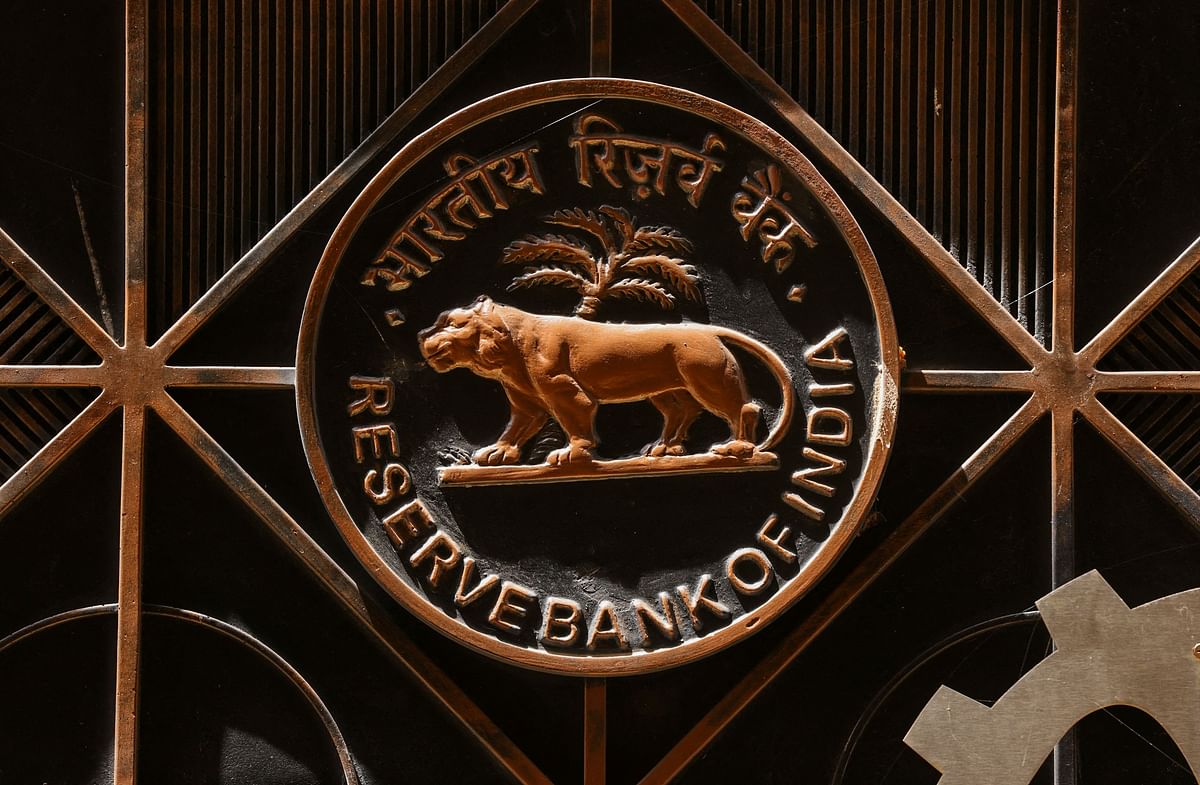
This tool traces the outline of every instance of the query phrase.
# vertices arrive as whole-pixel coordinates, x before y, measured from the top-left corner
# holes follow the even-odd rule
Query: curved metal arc
[[[24,640],[52,628],[72,621],[116,612],[117,603],[108,603],[74,609],[56,614],[31,623],[15,631],[0,639],[0,653]]]
[[[247,632],[226,622],[198,612],[160,605],[146,605],[145,614],[182,620],[217,631],[229,638],[248,647],[273,666],[293,684],[304,696],[320,719],[336,750],[345,778],[346,785],[358,785],[359,779],[346,741],[332,714],[310,683],[280,655],[264,643]]]
[[[358,785],[359,781],[348,746],[332,714],[309,682],[279,654],[249,633],[226,622],[204,614],[171,606],[143,605],[142,614],[183,621],[215,631],[252,650],[289,680],[304,696],[322,723],[336,750],[345,778],[346,785]],[[118,603],[108,603],[65,611],[30,624],[0,639],[0,652],[52,628],[71,622],[93,617],[117,614]]]
[[[923,652],[898,671],[871,700],[856,722],[838,758],[831,781],[831,785],[841,785],[856,748],[879,710],[910,677],[934,659],[954,647],[978,637],[1012,627],[1040,620],[1041,614],[1036,610],[1006,615],[972,625],[940,641]]]

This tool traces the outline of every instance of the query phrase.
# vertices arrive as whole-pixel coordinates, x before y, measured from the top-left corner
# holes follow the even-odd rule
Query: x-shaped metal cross
[[[512,0],[160,337],[150,343],[147,328],[147,0],[127,0],[125,272],[123,338],[113,338],[6,234],[0,231],[0,258],[98,354],[99,365],[0,365],[0,387],[71,387],[100,389],[99,396],[0,487],[0,514],[7,514],[100,424],[119,410],[123,421],[118,628],[115,782],[133,783],[136,771],[138,683],[142,609],[141,585],[146,411],[153,410],[235,492],[327,590],[462,724],[512,777],[524,783],[548,783],[548,779],[452,681],[410,641],[253,477],[176,402],[169,391],[180,388],[293,389],[293,367],[174,366],[169,359],[261,269],[299,228],[522,17],[538,0]],[[1052,342],[1044,347],[858,162],[690,0],[663,0],[664,4],[757,93],[902,235],[921,258],[1029,365],[1029,370],[1007,371],[914,369],[906,372],[904,388],[908,393],[1025,392],[1029,399],[873,551],[865,555],[849,576],[647,774],[643,785],[671,781],[847,607],[1043,416],[1051,417],[1053,505],[1050,514],[1058,549],[1071,549],[1073,541],[1074,423],[1082,415],[1192,522],[1200,527],[1200,496],[1099,401],[1098,394],[1117,392],[1200,392],[1200,372],[1107,372],[1096,367],[1102,358],[1200,266],[1200,240],[1193,244],[1082,349],[1075,349],[1075,0],[1060,2],[1055,170]],[[589,679],[585,687],[585,779],[590,785],[604,780],[604,682]],[[592,74],[608,75],[611,54],[611,0],[592,0]],[[1074,576],[1070,554],[1057,559],[1056,585]]]

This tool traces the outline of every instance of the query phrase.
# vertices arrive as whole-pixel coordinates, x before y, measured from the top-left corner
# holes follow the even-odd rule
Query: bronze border
[[[296,381],[298,415],[306,456],[323,501],[351,551],[393,597],[430,626],[488,656],[525,667],[567,675],[612,676],[651,672],[692,662],[744,638],[781,614],[823,577],[857,535],[860,524],[875,497],[894,437],[899,385],[899,354],[896,331],[881,272],[863,232],[835,191],[801,152],[763,123],[733,107],[680,88],[627,79],[589,78],[549,81],[512,89],[482,100],[455,113],[404,146],[367,185],[338,224],[322,256],[308,294],[297,346]],[[552,654],[505,644],[439,612],[392,570],[366,541],[336,491],[317,435],[316,420],[310,401],[313,383],[311,362],[326,291],[342,253],[375,202],[417,161],[446,140],[499,114],[557,100],[613,97],[665,104],[689,111],[725,125],[774,155],[797,174],[829,212],[856,259],[875,314],[883,367],[871,401],[871,438],[859,487],[831,534],[802,571],[760,608],[718,631],[672,648],[617,659]]]

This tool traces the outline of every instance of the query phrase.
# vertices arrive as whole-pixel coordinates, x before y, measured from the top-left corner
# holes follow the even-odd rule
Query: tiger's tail
[[[779,412],[763,442],[755,446],[759,450],[768,450],[779,443],[788,430],[795,410],[796,398],[792,377],[785,363],[772,349],[755,339],[734,330],[722,327],[714,327],[715,334],[723,340],[756,356],[772,373],[780,387],[781,401]],[[742,417],[745,424],[751,417],[755,421],[751,426],[756,426],[760,409],[757,404],[750,403],[743,407]],[[753,427],[747,433],[753,433]]]

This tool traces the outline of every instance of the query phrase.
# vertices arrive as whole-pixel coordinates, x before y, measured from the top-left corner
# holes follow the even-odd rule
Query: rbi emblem
[[[683,90],[617,79],[583,79],[522,87],[463,109],[412,141],[370,182],[338,226],[321,261],[307,301],[297,358],[299,411],[309,462],[331,515],[357,557],[399,602],[438,629],[495,657],[546,670],[593,674],[633,673],[668,667],[712,653],[761,627],[810,588],[854,538],[872,501],[894,434],[898,349],[880,274],[864,236],[836,194],[801,153],[763,124],[737,110]]]

